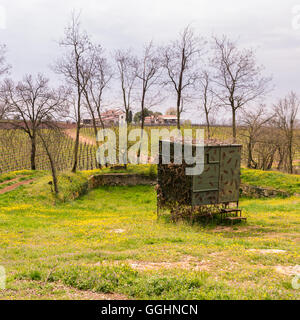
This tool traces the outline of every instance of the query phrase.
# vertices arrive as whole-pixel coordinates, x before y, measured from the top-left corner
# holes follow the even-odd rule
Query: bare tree
[[[139,96],[141,115],[141,127],[142,133],[144,128],[145,112],[145,108],[149,109],[160,101],[160,94],[159,90],[153,91],[152,89],[156,88],[156,85],[158,85],[161,74],[161,63],[158,54],[157,50],[154,46],[151,40],[144,48],[143,54],[140,59],[136,60],[135,65],[135,72],[138,82],[138,86]]]
[[[58,114],[63,113],[66,109],[65,100],[66,92],[61,88],[58,90],[50,89],[48,85],[49,80],[40,73],[35,79],[30,75],[26,75],[23,80],[16,84],[11,80],[6,78],[1,88],[1,97],[9,107],[11,116],[17,116],[22,120],[12,122],[12,125],[16,128],[22,129],[28,136],[31,142],[31,169],[36,170],[36,160],[37,131],[41,126],[44,120],[51,118],[56,119]]]
[[[10,68],[12,68],[6,62],[5,53],[6,55],[6,46],[4,45],[0,45],[0,76],[2,76],[8,73]],[[9,106],[4,102],[6,101],[0,101],[0,120],[4,119],[6,115],[7,115],[9,110]]]
[[[270,114],[270,116],[266,115],[266,105],[261,105],[257,110],[249,111],[243,110],[241,122],[244,128],[242,135],[246,137],[246,150],[247,168],[258,168],[258,164],[253,155],[253,151],[255,147],[258,142],[262,142],[262,134],[266,135],[266,130],[263,129],[270,124],[270,120],[275,116]]]
[[[276,129],[272,120],[269,125],[262,127],[259,137],[258,136],[254,147],[253,152],[256,156],[257,169],[268,170],[272,169],[278,148],[278,137],[276,134]]]
[[[252,49],[239,50],[235,43],[230,40],[224,35],[221,39],[214,37],[214,56],[211,61],[215,72],[213,79],[217,86],[216,96],[224,107],[230,107],[232,114],[232,132],[234,140],[236,140],[236,117],[237,111],[249,103],[265,95],[268,91],[271,78],[261,76],[262,71],[262,67],[257,66],[255,55]]]
[[[102,103],[102,99],[104,91],[108,88],[109,83],[113,77],[113,73],[111,68],[105,56],[104,56],[102,47],[99,45],[94,47],[90,50],[90,54],[86,62],[89,66],[88,69],[90,73],[82,74],[83,80],[86,76],[86,84],[83,89],[83,93],[85,98],[87,110],[92,118],[95,133],[97,136],[97,122],[98,118],[103,129],[104,125],[101,115]]]
[[[115,61],[117,65],[118,73],[118,77],[120,81],[122,94],[123,103],[123,107],[126,115],[126,121],[128,125],[130,121],[130,112],[132,112],[131,107],[132,99],[132,95],[137,76],[136,71],[136,66],[137,64],[136,59],[133,55],[130,50],[123,51],[118,49],[115,54]]]
[[[87,75],[86,84],[83,89],[83,93],[85,98],[85,102],[86,108],[88,112],[92,119],[93,128],[97,146],[98,146],[97,135],[97,124],[99,119],[101,125],[103,130],[105,128],[104,124],[102,120],[101,112],[102,106],[103,94],[108,87],[109,83],[113,76],[113,72],[105,56],[104,55],[102,47],[99,45],[94,47],[90,50],[90,54],[87,60],[88,68],[89,71],[86,75],[82,74],[82,79]]]
[[[52,183],[55,195],[58,195],[59,191],[58,186],[57,172],[57,168],[59,163],[57,163],[58,159],[56,156],[63,144],[64,136],[59,126],[55,122],[47,121],[43,121],[42,125],[38,128],[37,132],[37,136],[41,142],[41,144],[46,154],[49,161],[51,170],[52,178]]]
[[[0,45],[0,76],[2,76],[8,73],[11,67],[8,63],[7,65],[5,54],[6,54],[6,46],[4,45]]]
[[[207,136],[209,140],[211,137],[211,132],[210,128],[212,119],[211,118],[213,113],[216,111],[217,107],[215,99],[215,95],[212,86],[212,81],[208,71],[204,70],[201,75],[199,79],[200,89],[200,107],[203,112],[204,112],[205,116],[206,123],[207,129]]]
[[[299,98],[294,92],[290,92],[285,98],[279,100],[277,104],[274,107],[274,109],[277,119],[278,126],[284,135],[287,149],[287,156],[288,160],[287,167],[289,173],[293,174],[293,159],[295,150],[294,148],[295,140],[294,142],[295,130],[295,126],[300,104]]]
[[[81,125],[82,101],[83,92],[89,79],[91,70],[88,68],[92,66],[87,63],[88,56],[90,52],[92,45],[87,34],[81,30],[80,26],[79,15],[72,14],[71,23],[65,30],[64,39],[60,41],[60,46],[66,49],[64,56],[60,60],[56,62],[54,69],[58,74],[62,74],[68,83],[75,90],[73,90],[76,97],[76,103],[75,107],[76,111],[76,136],[74,150],[74,163],[72,168],[72,172],[76,172],[78,161],[79,138]]]
[[[0,106],[0,120],[6,119],[4,118],[8,115],[9,109],[8,105],[4,103],[0,102],[1,103]]]
[[[167,72],[167,79],[164,83],[174,89],[176,94],[177,124],[177,128],[180,129],[180,122],[181,114],[184,110],[183,105],[183,100],[189,98],[189,90],[194,88],[195,82],[199,78],[198,65],[204,43],[202,39],[196,36],[191,28],[187,26],[180,35],[179,39],[170,43],[167,47],[163,49],[163,66]]]

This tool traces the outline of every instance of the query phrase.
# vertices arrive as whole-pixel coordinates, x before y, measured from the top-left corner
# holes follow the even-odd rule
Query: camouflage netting
[[[189,166],[184,163],[180,165],[174,164],[162,164],[162,146],[160,146],[160,161],[158,167],[157,201],[158,211],[161,209],[166,209],[170,211],[172,220],[175,221],[179,219],[187,219],[194,220],[199,217],[211,217],[221,213],[222,209],[230,203],[238,201],[239,183],[240,153],[241,149],[239,145],[212,143],[205,145],[204,154],[204,171],[200,175],[194,176],[186,175],[186,168]],[[174,147],[171,142],[170,148],[171,152],[171,162],[173,158],[172,153]],[[195,150],[193,147],[193,156]]]
[[[172,221],[187,219],[191,221],[201,217],[211,217],[220,213],[220,209],[223,205],[213,205],[191,206],[192,200],[192,194],[191,190],[192,184],[192,177],[185,174],[186,165],[164,164],[159,164],[158,169],[157,201],[158,209],[166,209],[170,210],[171,218]]]
[[[191,202],[191,183],[192,185],[191,177],[186,176],[185,171],[187,165],[163,164],[158,165],[158,185],[157,189],[158,203],[159,207],[164,207],[171,208],[176,204],[181,206],[185,205],[189,205]]]

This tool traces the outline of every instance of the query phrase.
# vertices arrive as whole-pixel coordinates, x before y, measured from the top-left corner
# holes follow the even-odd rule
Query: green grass
[[[82,174],[87,177],[96,174],[117,173],[139,174],[142,175],[151,176],[155,177],[157,174],[157,167],[156,165],[144,164],[135,165],[131,164],[127,164],[127,169],[114,169],[112,166],[112,170],[110,167],[102,167],[102,169],[101,169],[82,171]]]
[[[6,182],[6,181],[14,179],[19,178],[20,181],[24,180],[28,180],[35,177],[39,177],[45,174],[43,171],[37,171],[25,170],[22,170],[18,171],[14,171],[3,174],[0,175],[0,183]]]
[[[241,172],[241,181],[244,183],[257,186],[264,187],[269,187],[278,190],[286,191],[291,194],[300,193],[300,175],[292,175],[284,173],[279,172],[267,171],[248,169],[243,168]]]
[[[276,272],[276,266],[294,266],[300,264],[299,245],[300,217],[300,200],[296,197],[281,199],[241,199],[240,205],[249,221],[245,224],[230,226],[212,223],[208,225],[181,223],[174,224],[169,222],[167,213],[158,221],[156,215],[156,193],[152,186],[118,187],[106,187],[95,189],[73,201],[62,202],[50,197],[50,188],[47,183],[51,177],[45,173],[33,173],[37,180],[31,185],[23,186],[9,193],[0,195],[0,264],[6,268],[7,276],[7,288],[1,292],[2,299],[64,299],[93,298],[97,294],[118,293],[128,298],[143,299],[300,299],[300,292],[291,286],[292,277]],[[87,172],[75,175],[67,174],[60,177],[60,187],[69,191],[74,181],[80,185],[86,178]],[[278,249],[287,250],[282,254],[262,254],[248,249]],[[132,173],[142,168],[132,168]]]

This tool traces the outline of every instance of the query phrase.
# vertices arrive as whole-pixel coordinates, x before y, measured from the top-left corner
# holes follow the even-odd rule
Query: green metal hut
[[[185,163],[184,158],[182,164],[174,164],[175,157],[174,152],[175,148],[182,148],[182,154],[184,154],[184,144],[180,142],[165,141],[161,140],[159,146],[158,183],[158,207],[172,206],[176,204],[195,206],[222,204],[226,207],[231,203],[236,203],[236,209],[227,211],[238,211],[242,214],[238,208],[240,179],[241,150],[242,146],[238,144],[205,144],[203,148],[204,152],[203,161],[204,167],[202,173],[197,175],[187,175],[185,169],[192,166]],[[164,144],[170,144],[170,164],[163,164],[163,158],[165,157],[164,150],[169,150]],[[195,154],[197,146],[196,144],[191,144],[193,156]]]

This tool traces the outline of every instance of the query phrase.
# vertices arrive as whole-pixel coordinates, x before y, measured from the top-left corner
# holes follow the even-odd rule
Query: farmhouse
[[[99,119],[100,118],[96,118],[96,125],[98,126],[102,125],[101,121],[102,120],[102,121],[105,126],[109,126],[118,125],[126,122],[126,114],[120,109],[109,109],[102,113],[101,114],[101,120]],[[92,125],[92,123],[93,123],[91,118],[86,118],[88,119],[83,119],[82,124],[87,125]]]
[[[153,115],[145,117],[144,122],[145,125],[154,125],[158,123],[157,118],[156,116]]]
[[[144,121],[145,125],[176,125],[177,123],[177,116],[175,115],[160,115],[156,116],[154,115],[150,115],[152,116],[147,116]]]
[[[177,121],[177,116],[175,115],[160,115],[162,116],[158,116],[158,123],[164,125],[176,125]]]

